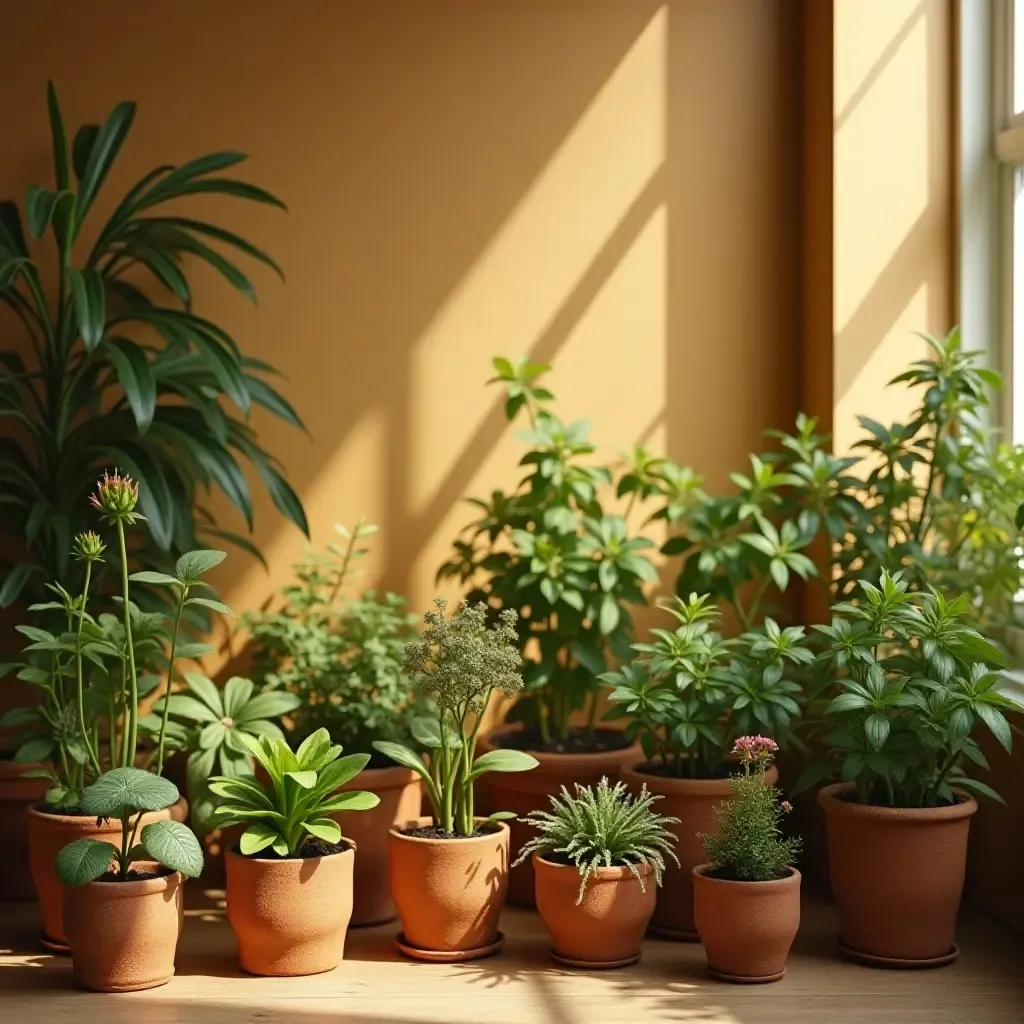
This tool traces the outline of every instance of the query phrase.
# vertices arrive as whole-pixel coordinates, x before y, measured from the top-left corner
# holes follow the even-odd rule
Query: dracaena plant
[[[801,714],[802,676],[815,657],[807,647],[803,627],[780,627],[772,618],[737,638],[727,639],[717,630],[721,614],[708,595],[693,595],[685,602],[679,599],[665,608],[678,623],[674,630],[652,629],[650,642],[633,644],[636,660],[600,677],[610,687],[608,698],[612,705],[605,718],[626,720],[626,736],[639,740],[652,768],[675,777],[707,778],[719,776],[736,737],[761,729],[781,738],[792,739],[792,721]]]
[[[521,664],[515,627],[516,613],[511,609],[502,610],[495,625],[487,626],[487,609],[482,603],[472,606],[465,602],[450,620],[446,618],[446,601],[436,598],[435,609],[424,614],[425,626],[420,640],[407,644],[404,670],[421,694],[434,700],[437,716],[413,721],[413,738],[427,750],[427,761],[409,747],[393,742],[375,741],[374,748],[396,762],[417,772],[422,778],[433,808],[435,825],[447,834],[472,835],[477,825],[474,796],[474,781],[488,771],[515,772],[533,769],[539,762],[528,753],[509,749],[493,750],[477,757],[475,749],[482,716],[495,690],[511,698],[522,688]],[[511,812],[496,811],[488,820],[499,820],[515,817]]]
[[[248,825],[240,840],[240,852],[246,856],[255,856],[268,849],[278,857],[299,857],[308,842],[318,840],[333,845],[339,844],[342,838],[341,826],[333,816],[345,812],[371,809],[380,802],[377,794],[361,791],[337,792],[338,788],[356,777],[368,762],[369,754],[353,754],[342,757],[342,747],[332,744],[326,729],[321,729],[311,735],[293,752],[283,739],[239,733],[241,740],[266,772],[267,782],[262,785],[253,777],[217,776],[210,781],[210,790],[225,801],[216,811],[217,823],[224,826],[240,824]]]
[[[484,601],[493,608],[513,610],[518,614],[525,691],[510,716],[526,722],[545,746],[562,744],[569,738],[574,714],[581,711],[592,732],[598,708],[598,675],[606,670],[611,656],[627,657],[633,625],[629,606],[645,603],[642,587],[658,577],[648,555],[654,543],[633,533],[624,515],[605,510],[607,496],[629,496],[627,508],[645,493],[652,459],[642,448],[632,454],[615,488],[613,469],[589,461],[595,449],[588,439],[589,425],[583,421],[565,424],[551,411],[552,394],[539,382],[550,367],[524,362],[515,367],[505,358],[495,358],[496,382],[506,389],[505,411],[510,422],[525,415],[530,427],[519,435],[530,447],[520,462],[527,472],[513,494],[495,491],[489,500],[472,499],[481,515],[455,544],[454,557],[439,570],[439,578],[455,578],[471,587],[470,602]]]
[[[985,726],[1005,749],[1010,751],[1012,734],[1006,714],[1021,709],[998,690],[998,668],[1006,664],[1002,652],[967,621],[968,600],[965,594],[949,600],[938,591],[913,592],[900,574],[882,573],[877,584],[860,581],[861,601],[836,603],[831,624],[815,626],[827,645],[819,658],[830,690],[837,675],[839,692],[827,702],[821,719],[827,756],[804,771],[795,790],[800,791],[831,777],[853,784],[853,796],[859,803],[911,808],[930,807],[954,801],[954,786],[998,799],[991,787],[967,774],[968,769],[989,767],[973,735],[979,726]]]
[[[22,539],[28,555],[9,563],[0,585],[0,605],[8,605],[25,590],[37,597],[48,579],[69,584],[71,539],[84,528],[85,499],[98,468],[115,461],[142,482],[147,529],[137,539],[136,558],[142,567],[168,571],[176,556],[199,547],[198,536],[215,536],[253,551],[251,542],[219,528],[205,506],[204,493],[218,488],[252,525],[252,501],[243,466],[251,465],[284,515],[306,530],[302,504],[248,422],[251,407],[260,406],[297,427],[302,422],[287,401],[267,380],[273,368],[244,354],[231,334],[193,310],[190,268],[206,263],[234,288],[255,301],[255,286],[232,259],[237,254],[281,272],[272,258],[244,238],[216,224],[174,210],[176,200],[208,195],[279,207],[284,205],[266,190],[224,174],[247,159],[241,152],[208,153],[177,166],[164,163],[147,173],[115,203],[102,194],[135,116],[135,103],[119,103],[102,126],[85,124],[69,140],[52,83],[47,92],[54,174],[49,185],[28,185],[23,215],[14,201],[0,201],[0,302],[19,320],[24,336],[0,354],[0,416],[17,422],[18,430],[0,441],[0,476],[6,501],[0,506],[0,526]],[[52,238],[56,273],[50,288],[26,239]],[[95,211],[113,211],[97,223]]]
[[[81,811],[98,819],[113,819],[121,822],[121,837],[118,845],[92,838],[83,838],[63,847],[56,857],[55,868],[58,878],[67,885],[80,886],[112,874],[116,881],[130,881],[132,865],[142,861],[153,861],[186,877],[198,877],[203,867],[202,848],[192,831],[183,823],[172,820],[153,821],[139,829],[143,815],[171,807],[179,798],[178,790],[170,781],[134,767],[120,767],[107,772],[81,794]]]

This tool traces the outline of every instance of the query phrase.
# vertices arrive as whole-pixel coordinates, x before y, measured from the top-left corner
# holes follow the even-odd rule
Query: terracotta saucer
[[[607,961],[595,961],[579,960],[565,957],[552,950],[550,955],[553,961],[563,966],[577,969],[594,970],[604,970],[615,969],[629,966],[638,962],[640,958],[640,953],[623,959]]]
[[[733,984],[764,984],[774,982],[782,979],[786,973],[786,969],[779,973],[767,976],[741,976],[719,971],[709,965],[708,972],[713,979]]]
[[[487,945],[468,950],[446,951],[439,951],[423,949],[408,944],[403,932],[399,932],[396,936],[394,941],[397,949],[406,956],[419,961],[439,963],[454,963],[479,959],[496,954],[501,948],[505,940],[504,934],[499,932],[495,941]]]
[[[50,952],[57,954],[66,955],[71,952],[67,943],[62,943],[49,938],[45,933],[41,933],[40,938],[40,942],[43,947]]]
[[[840,954],[854,962],[873,967],[889,969],[927,969],[945,966],[956,960],[960,951],[958,945],[954,944],[950,951],[939,957],[924,959],[909,959],[882,957],[852,949],[839,942],[839,948]]]
[[[698,933],[695,930],[691,931],[651,925],[647,928],[647,936],[671,941],[686,942],[700,942]]]

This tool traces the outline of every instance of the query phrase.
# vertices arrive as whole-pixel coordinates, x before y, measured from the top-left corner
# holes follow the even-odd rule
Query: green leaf
[[[73,298],[79,332],[88,352],[94,351],[101,341],[106,325],[106,302],[104,281],[99,272],[94,269],[78,270],[70,267],[67,272]]]
[[[315,837],[332,844],[337,844],[341,838],[341,830],[338,823],[329,818],[318,818],[311,821],[303,821],[304,830]]]
[[[374,749],[386,756],[396,763],[415,771],[427,780],[431,778],[429,770],[425,763],[418,754],[401,744],[387,741],[374,741],[372,745]]]
[[[231,616],[234,614],[231,608],[222,602],[214,599],[202,597],[195,597],[186,600],[185,605],[197,605],[208,609],[222,615]]]
[[[107,175],[131,126],[136,107],[134,103],[125,102],[118,105],[101,128],[93,134],[81,135],[82,129],[76,137],[73,148],[73,154],[76,171],[80,169],[80,184],[78,199],[77,224],[82,223]],[[82,160],[86,155],[86,147],[88,155],[82,167]]]
[[[149,570],[145,570],[133,573],[129,577],[129,581],[165,586],[179,586],[180,582],[176,577],[160,572]]]
[[[47,82],[47,102],[54,162],[55,177],[58,189],[63,190],[68,189],[70,182],[69,167],[66,136],[56,91],[52,81]]]
[[[605,635],[611,634],[618,627],[621,617],[620,609],[616,600],[612,594],[605,593],[602,597],[598,619],[598,627],[601,633]]]
[[[164,810],[176,803],[179,798],[177,787],[167,779],[135,767],[121,767],[110,770],[83,791],[80,801],[80,809],[89,816],[107,818],[120,818],[128,812]]]
[[[204,861],[202,847],[192,830],[183,823],[170,820],[164,820],[145,825],[141,832],[141,844],[145,851],[160,864],[179,872],[186,878],[197,877],[202,873]]]
[[[955,788],[961,788],[969,790],[993,800],[1005,806],[1005,800],[991,787],[984,783],[972,778],[963,776],[950,779],[950,784]]]
[[[142,348],[129,340],[122,338],[109,338],[106,343],[106,351],[115,369],[140,432],[144,434],[149,429],[155,414],[157,399],[156,381],[151,366]]]
[[[182,555],[176,562],[175,572],[179,580],[183,582],[192,582],[196,581],[211,569],[223,562],[226,557],[225,552],[212,550],[195,550]]]
[[[310,770],[287,771],[284,776],[291,779],[299,786],[304,789],[311,789],[317,784],[317,772]]]
[[[517,814],[515,812],[507,811],[496,811],[487,816],[486,821],[495,821],[493,822],[513,820],[517,818]]]
[[[525,752],[512,749],[497,749],[485,753],[475,760],[469,778],[473,779],[486,772],[518,772],[530,770],[537,766],[539,762],[536,758]]]
[[[440,724],[436,719],[422,716],[413,719],[410,725],[410,731],[416,742],[429,749],[440,749],[442,745],[442,740]],[[449,727],[446,738],[449,749],[460,749],[463,744],[463,737]]]
[[[890,731],[890,722],[884,714],[872,714],[865,722],[865,732],[870,746],[875,750],[881,750],[885,743]]]
[[[13,760],[19,764],[29,764],[42,763],[48,761],[55,749],[54,741],[47,737],[32,738],[19,747],[15,753]]]
[[[66,884],[75,887],[85,885],[98,879],[108,871],[117,856],[117,850],[111,843],[84,837],[60,849],[55,861],[55,871],[59,879]]]
[[[234,719],[247,703],[252,695],[255,686],[252,680],[238,676],[232,676],[226,682],[223,691],[223,704],[226,717]]]
[[[274,719],[293,711],[300,705],[301,701],[296,695],[288,691],[279,690],[275,691],[266,691],[257,695],[250,700],[235,719],[236,723],[240,725],[259,719]]]
[[[362,811],[374,808],[380,803],[380,797],[375,793],[364,791],[351,791],[336,795],[317,808],[325,813],[339,813],[353,811]]]
[[[1010,753],[1012,746],[1012,732],[1008,721],[1001,712],[983,703],[976,703],[975,709],[979,716],[985,723],[995,738],[1006,751]]]
[[[246,856],[252,856],[271,846],[276,843],[283,841],[280,833],[268,825],[261,823],[256,823],[248,828],[242,835],[240,841],[240,852]],[[287,852],[287,844],[284,851]]]
[[[0,586],[0,608],[7,608],[17,600],[29,579],[40,570],[37,566],[25,562],[14,565]]]
[[[225,712],[220,690],[208,677],[198,672],[188,672],[183,676],[191,692],[203,702],[213,713],[215,717],[219,719],[225,717]]]
[[[270,494],[274,504],[282,514],[297,526],[305,536],[309,537],[309,524],[301,500],[281,474],[265,460],[254,460],[254,464]]]

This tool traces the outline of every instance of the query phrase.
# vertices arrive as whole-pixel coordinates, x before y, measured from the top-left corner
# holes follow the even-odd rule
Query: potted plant
[[[642,587],[658,577],[647,555],[654,543],[633,533],[626,517],[642,486],[633,464],[649,465],[647,453],[637,450],[616,483],[612,469],[587,461],[596,449],[589,441],[587,422],[564,423],[549,409],[553,396],[539,381],[550,367],[523,362],[514,367],[506,358],[496,358],[497,381],[507,389],[506,414],[511,423],[525,414],[530,428],[519,435],[531,448],[520,462],[527,474],[513,493],[494,492],[489,501],[473,500],[482,513],[455,545],[454,557],[439,571],[439,578],[454,578],[471,587],[468,600],[518,612],[524,689],[508,716],[509,722],[483,734],[480,750],[527,749],[540,762],[534,773],[493,778],[486,783],[491,804],[513,810],[519,818],[543,806],[564,784],[596,784],[601,777],[617,778],[620,765],[638,755],[621,730],[599,725],[600,674],[608,669],[610,657],[627,658],[633,623],[629,606],[645,603]],[[524,862],[511,873],[510,901],[530,905],[534,894],[531,861]],[[621,513],[606,511],[602,493],[606,488],[630,499]],[[527,826],[511,821],[513,858],[531,836]]]
[[[284,588],[281,608],[250,614],[245,621],[253,641],[253,673],[268,689],[295,694],[299,703],[290,716],[290,736],[298,743],[320,728],[327,728],[333,741],[352,751],[371,752],[373,741],[411,742],[411,724],[421,702],[409,692],[402,669],[405,643],[414,636],[415,616],[408,614],[404,597],[368,590],[355,597],[344,593],[369,551],[368,542],[378,528],[361,520],[351,530],[340,524],[334,527],[339,539],[321,552],[312,552],[295,567],[295,582]],[[358,847],[352,926],[365,926],[392,920],[396,916],[388,884],[388,833],[392,825],[419,816],[422,804],[420,777],[375,751],[355,785],[380,796],[378,806],[346,822],[347,833]]]
[[[655,907],[656,888],[661,885],[666,856],[674,860],[675,835],[666,827],[678,820],[653,813],[652,804],[659,798],[645,791],[632,796],[621,781],[612,786],[603,778],[595,788],[576,785],[575,797],[563,789],[561,797],[550,797],[552,811],[533,811],[525,820],[539,832],[523,849],[519,858],[533,857],[537,908],[553,940],[552,958],[565,966],[601,969],[629,966],[639,960],[643,936]]]
[[[317,730],[293,752],[279,737],[239,735],[267,776],[263,786],[252,778],[219,776],[210,781],[210,790],[225,800],[215,813],[223,825],[246,825],[236,848],[227,850],[227,914],[237,939],[240,966],[249,973],[270,976],[305,976],[333,970],[341,960],[352,909],[355,844],[344,838],[335,814],[371,809],[379,803],[376,794],[359,791],[336,792],[358,775],[369,758],[365,753],[341,757],[342,747],[332,744],[326,729]]]
[[[839,913],[841,950],[852,959],[876,966],[940,966],[956,958],[955,927],[964,876],[970,818],[978,808],[971,792],[999,799],[990,787],[965,772],[971,766],[988,767],[972,733],[983,723],[1006,750],[1011,748],[1011,727],[1004,714],[1020,707],[998,691],[999,676],[992,668],[1005,663],[1001,652],[965,621],[969,602],[966,594],[951,600],[938,593],[913,593],[900,575],[883,572],[877,585],[861,581],[862,602],[835,604],[832,625],[815,627],[827,641],[821,664],[840,689],[824,709],[826,759],[808,767],[795,788],[798,792],[837,774],[840,781],[821,790],[817,797],[826,814],[830,879]]]
[[[732,753],[740,759],[741,771],[730,778],[732,798],[716,807],[716,831],[701,835],[707,862],[692,869],[695,924],[706,952],[710,974],[720,980],[744,983],[777,981],[785,975],[788,953],[800,925],[800,873],[792,866],[801,845],[799,838],[783,836],[779,826],[783,815],[793,809],[767,779],[767,772],[778,746],[773,740],[760,736],[742,736],[736,740]]]
[[[420,817],[392,827],[389,834],[391,890],[403,928],[396,942],[400,950],[413,958],[449,962],[479,958],[496,952],[502,942],[497,923],[508,889],[509,831],[505,821],[514,814],[501,810],[484,819],[475,813],[474,782],[487,772],[521,772],[537,767],[533,756],[514,749],[495,749],[477,757],[475,747],[483,712],[495,690],[512,697],[523,687],[514,609],[503,609],[496,624],[488,628],[486,606],[464,604],[449,621],[445,616],[446,602],[438,597],[434,610],[427,613],[421,640],[407,644],[404,668],[420,693],[435,700],[436,718],[416,720],[413,736],[428,752],[426,762],[412,749],[393,742],[375,741],[375,749],[420,775],[433,808],[433,817]]]
[[[680,823],[674,827],[678,840],[677,853],[683,871],[667,873],[650,929],[661,937],[696,940],[690,872],[705,859],[698,833],[714,830],[716,806],[732,795],[728,777],[731,753],[736,738],[762,728],[781,739],[791,738],[791,723],[800,713],[801,685],[794,679],[815,659],[805,644],[803,627],[780,628],[772,618],[737,638],[725,639],[717,630],[721,615],[708,596],[691,595],[687,602],[677,599],[667,609],[678,623],[675,630],[653,629],[650,643],[636,644],[637,660],[601,677],[611,688],[609,717],[626,719],[626,736],[639,738],[644,756],[623,767],[621,778],[637,793],[645,786],[665,798],[665,806]],[[767,769],[769,784],[778,778],[774,765]]]
[[[153,988],[167,983],[173,975],[176,947],[183,920],[182,878],[199,876],[203,865],[202,850],[193,832],[179,820],[155,820],[142,825],[146,815],[172,808],[179,798],[177,788],[168,780],[134,767],[117,767],[105,773],[81,793],[80,810],[94,818],[117,823],[117,843],[90,837],[80,838],[61,849],[55,860],[55,872],[64,886],[64,924],[71,947],[75,977],[87,988],[102,992],[122,992]]]

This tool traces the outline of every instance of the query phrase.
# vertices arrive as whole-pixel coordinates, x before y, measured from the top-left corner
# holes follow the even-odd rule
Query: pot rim
[[[89,815],[69,815],[42,810],[45,806],[44,802],[35,800],[25,808],[26,815],[30,818],[62,826],[66,828],[77,830],[86,822],[90,831],[95,831],[97,818]],[[164,810],[183,805],[187,817],[188,806],[187,799],[184,794],[179,793],[179,799]],[[111,830],[120,831],[120,826],[112,818],[106,820],[116,823],[109,826]],[[158,811],[143,812],[143,819],[146,815],[162,813]]]
[[[971,794],[954,786],[953,791],[959,799],[955,804],[937,807],[911,808],[891,807],[858,803],[841,799],[838,794],[854,791],[855,783],[832,783],[817,792],[817,801],[827,814],[893,823],[900,822],[926,823],[961,820],[971,816],[978,810],[978,804]]]
[[[786,866],[786,875],[780,878],[761,881],[720,878],[712,876],[708,872],[715,869],[715,865],[708,863],[704,863],[691,868],[691,874],[695,879],[699,878],[705,883],[717,885],[724,885],[748,888],[752,890],[763,891],[767,888],[790,888],[799,886],[802,878],[801,874],[798,869],[792,866]]]
[[[505,821],[492,821],[488,823],[498,826],[497,831],[479,836],[452,838],[438,838],[404,835],[402,829],[410,828],[421,828],[433,824],[434,820],[432,816],[422,816],[417,818],[395,823],[389,828],[389,834],[404,842],[424,844],[459,844],[460,848],[464,844],[474,844],[491,842],[497,836],[504,834],[507,838],[510,833],[508,825]],[[477,816],[474,820],[475,823],[489,822],[487,818]]]
[[[646,784],[649,791],[657,793],[676,793],[697,796],[716,796],[728,795],[730,777],[715,779],[705,779],[667,776],[643,772],[638,769],[652,762],[645,758],[626,762],[620,770],[620,779],[624,781],[630,779]],[[765,775],[771,785],[776,784],[779,776],[777,766],[772,763]]]
[[[78,889],[91,889],[109,899],[134,898],[166,891],[174,885],[181,886],[184,880],[179,871],[167,869],[167,873],[153,878],[134,880],[125,882],[96,880],[81,886],[72,886],[62,883],[65,892]],[[155,865],[154,861],[137,861],[139,865]]]
[[[594,879],[609,881],[628,880],[635,880],[636,876],[627,866],[621,865],[606,866],[600,865],[591,872],[587,883]],[[543,864],[545,870],[564,870],[572,873],[579,879],[580,871],[576,865],[564,864],[549,860],[543,856],[543,851],[534,851],[531,856],[534,864]],[[654,875],[654,866],[649,862],[634,864],[639,875],[645,879]]]
[[[323,855],[315,857],[291,858],[248,856],[235,851],[234,846],[224,849],[224,856],[245,863],[264,865],[271,869],[279,870],[296,865],[314,864],[355,855],[357,847],[354,841],[342,835],[340,842],[344,844],[346,848],[336,853]]]
[[[640,751],[639,744],[634,742],[618,749],[584,753],[559,753],[531,750],[523,751],[535,757],[540,764],[530,771],[542,773],[545,766],[577,764],[581,769],[589,767],[593,770],[605,765],[618,770],[623,758]],[[481,735],[478,740],[478,747],[484,751],[499,749],[493,742],[493,737],[520,732],[523,728],[523,722],[499,724]],[[605,728],[596,731],[622,733],[623,729]]]

